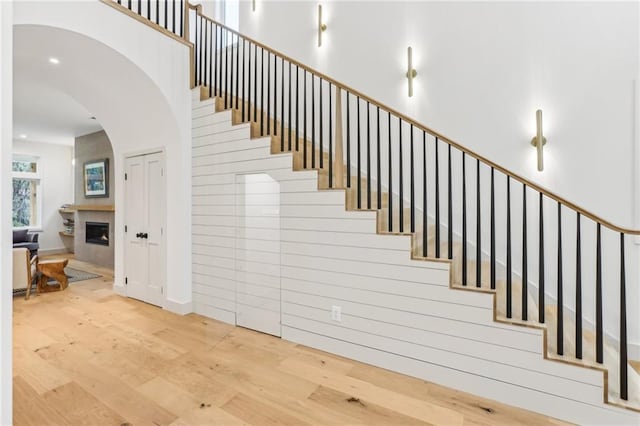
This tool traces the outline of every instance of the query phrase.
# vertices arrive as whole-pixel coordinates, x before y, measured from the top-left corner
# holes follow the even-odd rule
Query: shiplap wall
[[[249,125],[231,126],[231,112],[214,113],[213,101],[200,102],[194,91],[193,115],[193,302],[197,313],[236,325],[236,263],[237,221],[232,200],[237,190],[236,176],[251,173],[266,173],[280,183],[280,247],[281,329],[283,338],[521,407],[579,423],[637,423],[638,415],[603,404],[603,378],[600,372],[543,360],[543,334],[538,330],[493,323],[491,295],[449,289],[448,264],[410,260],[410,239],[406,236],[377,235],[375,212],[345,212],[343,191],[317,191],[316,171],[292,172],[290,155],[271,155],[269,138],[250,140]],[[274,229],[257,223],[252,238],[272,240]],[[331,321],[331,306],[342,307],[342,322]],[[264,272],[264,264],[245,263],[250,272]]]

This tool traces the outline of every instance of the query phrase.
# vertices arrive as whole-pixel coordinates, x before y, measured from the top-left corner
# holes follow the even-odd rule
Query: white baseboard
[[[114,283],[113,288],[114,293],[118,294],[118,295],[126,297],[126,289],[124,286],[115,284]]]
[[[194,312],[193,307],[193,301],[184,302],[180,302],[172,300],[167,298],[165,301],[163,308],[164,309],[177,314],[181,315],[185,315]]]
[[[70,253],[68,249],[64,247],[60,247],[62,248],[43,249],[39,249],[38,251],[38,255],[43,256],[61,254],[65,254]]]

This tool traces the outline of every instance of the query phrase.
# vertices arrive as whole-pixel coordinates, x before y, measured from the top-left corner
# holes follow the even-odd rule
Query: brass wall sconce
[[[252,0],[252,11],[255,12],[256,8],[256,0]]]
[[[318,6],[318,46],[319,48],[322,44],[322,34],[327,28],[326,24],[323,23],[322,16],[322,6],[320,3]]]
[[[544,167],[543,147],[547,142],[546,138],[543,136],[542,115],[542,110],[536,110],[536,135],[531,141],[531,145],[537,148],[537,167],[538,171],[543,171]]]
[[[411,97],[413,96],[413,80],[417,75],[417,71],[413,68],[412,53],[412,49],[409,45],[407,53],[408,53],[408,66],[406,76],[408,80],[408,96]]]

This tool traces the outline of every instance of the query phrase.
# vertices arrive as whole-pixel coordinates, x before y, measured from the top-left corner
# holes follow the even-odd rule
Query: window
[[[15,155],[12,164],[13,188],[13,228],[39,228],[41,223],[41,187],[40,170],[38,158],[34,157]]]

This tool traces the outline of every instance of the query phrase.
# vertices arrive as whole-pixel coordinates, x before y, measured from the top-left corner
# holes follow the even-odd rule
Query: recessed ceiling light
[[[54,57],[50,57],[49,60],[50,63],[55,64],[56,64],[56,65],[60,63],[59,59]]]
[[[21,134],[20,133],[19,138],[24,139],[28,138],[27,137],[27,135],[25,134]]]

